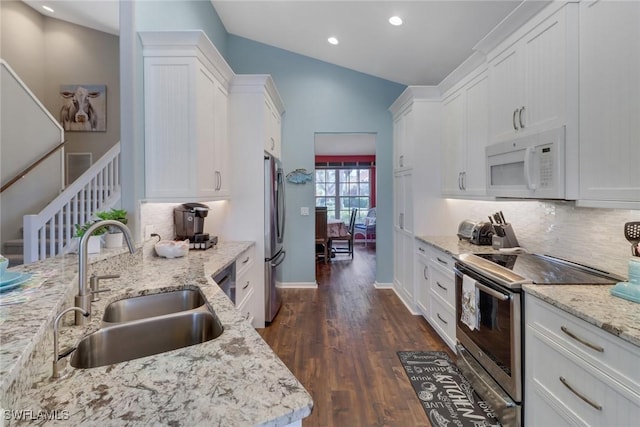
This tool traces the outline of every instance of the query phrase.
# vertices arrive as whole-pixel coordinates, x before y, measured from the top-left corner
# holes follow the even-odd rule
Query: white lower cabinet
[[[257,293],[261,291],[260,281],[255,279],[259,277],[261,263],[257,263],[255,259],[255,246],[253,246],[241,254],[236,260],[236,307],[248,321],[256,326],[253,321],[258,317],[256,312],[257,306],[262,300],[258,297]]]
[[[455,306],[455,287],[454,260],[450,255],[419,240],[416,240],[415,260],[415,299],[417,308],[450,348],[455,351],[455,327],[456,323]]]
[[[640,374],[638,370],[638,348],[529,294],[525,294],[525,314],[526,318],[525,339],[525,425],[529,427],[570,425],[587,426],[628,426],[637,425],[640,415]]]

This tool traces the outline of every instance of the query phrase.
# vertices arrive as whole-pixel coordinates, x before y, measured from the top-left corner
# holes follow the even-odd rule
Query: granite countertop
[[[65,255],[12,270],[34,272],[43,281],[25,303],[0,307],[0,336],[3,344],[0,351],[1,405],[8,424],[32,423],[54,413],[53,425],[108,425],[134,423],[158,425],[286,426],[309,415],[313,404],[310,395],[254,329],[241,315],[211,278],[254,244],[250,242],[222,242],[215,248],[204,251],[190,251],[186,258],[167,259],[143,255],[149,251],[143,247],[134,255],[120,252],[92,257],[88,273],[105,274],[119,273],[121,278],[104,281],[101,287],[113,289],[92,305],[92,321],[87,327],[66,325],[61,327],[60,348],[75,345],[82,336],[99,328],[104,308],[111,302],[128,296],[187,288],[200,288],[224,327],[223,335],[211,341],[155,355],[103,367],[84,369],[67,367],[62,378],[52,381],[52,323],[57,313],[70,306],[77,291],[77,255]],[[31,411],[21,416],[11,416],[5,411]],[[63,324],[74,319],[71,312]]]
[[[611,295],[610,291],[613,285],[547,285],[543,286],[531,285],[522,285],[525,293],[535,296],[577,317],[637,346],[640,346],[640,305]],[[465,241],[461,241],[455,236],[416,236],[417,239],[449,254],[454,256],[464,253],[487,253],[498,252],[490,246],[481,246],[473,245]]]

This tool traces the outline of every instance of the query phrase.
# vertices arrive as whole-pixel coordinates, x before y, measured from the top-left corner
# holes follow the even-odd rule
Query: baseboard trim
[[[375,283],[374,281],[374,288],[379,289],[393,289],[393,284],[391,283],[381,283],[376,281]]]
[[[277,284],[278,289],[279,288],[294,289],[316,289],[319,287],[318,286],[317,282],[281,282]]]

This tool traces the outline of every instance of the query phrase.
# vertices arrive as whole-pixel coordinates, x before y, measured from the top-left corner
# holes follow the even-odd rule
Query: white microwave
[[[565,130],[564,126],[559,128],[487,146],[485,150],[486,156],[487,193],[496,197],[550,199],[565,199]]]

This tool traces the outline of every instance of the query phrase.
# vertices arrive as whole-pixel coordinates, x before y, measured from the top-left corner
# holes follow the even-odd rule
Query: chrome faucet
[[[122,231],[130,253],[133,254],[135,250],[131,233],[127,226],[120,222],[115,220],[102,220],[94,223],[84,233],[79,242],[78,251],[79,260],[78,264],[79,272],[79,290],[78,294],[75,298],[75,306],[88,312],[90,316],[83,316],[80,312],[76,312],[75,317],[75,325],[86,325],[90,319],[92,294],[87,285],[87,262],[88,252],[87,250],[88,240],[92,233],[98,229],[107,226],[112,226],[118,228]]]
[[[66,352],[62,355],[59,354],[59,323],[62,317],[67,313],[74,310],[82,316],[86,318],[86,317],[91,316],[89,312],[78,307],[71,307],[59,313],[56,317],[53,325],[54,357],[52,365],[53,370],[52,374],[52,378],[59,378],[61,373],[65,366],[65,358],[72,350]]]

